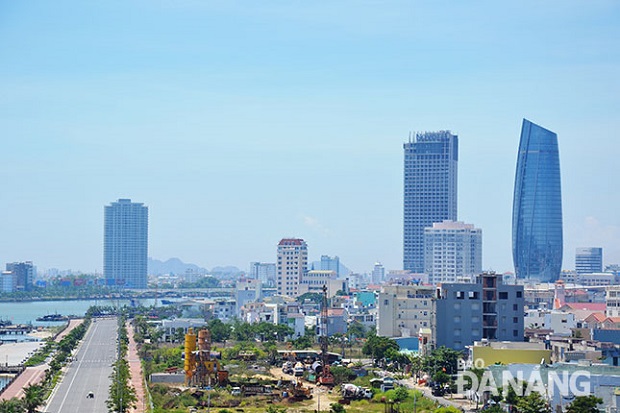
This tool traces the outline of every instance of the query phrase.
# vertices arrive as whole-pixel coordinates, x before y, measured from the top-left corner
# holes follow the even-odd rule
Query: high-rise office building
[[[276,279],[276,263],[250,262],[250,271],[249,276],[253,279],[259,280],[262,285],[269,287],[275,287]]]
[[[108,285],[115,285],[127,288],[147,288],[148,228],[148,208],[141,203],[134,203],[129,199],[121,199],[104,208],[104,277]]]
[[[562,210],[559,154],[556,134],[529,121],[524,118],[522,128],[518,154],[514,189],[512,231],[513,260],[517,277],[550,282],[557,280],[560,274],[563,252]]]
[[[308,256],[307,244],[303,239],[285,238],[279,242],[277,250],[277,264],[276,287],[279,295],[284,295],[294,297],[298,297],[299,285],[303,276],[307,272]]]
[[[333,271],[336,273],[336,277],[339,278],[340,276],[340,262],[338,256],[332,257],[326,255],[322,255],[320,263],[320,270],[329,271]]]
[[[416,133],[415,140],[404,143],[404,220],[403,269],[422,274],[424,270],[424,228],[431,226],[433,223],[457,219],[457,176],[458,154],[458,137],[447,131]]]
[[[14,287],[14,291],[17,290],[21,291],[28,290],[32,289],[34,279],[35,271],[35,267],[31,261],[25,261],[27,262],[22,262],[6,263],[6,271],[12,273]]]
[[[587,248],[577,248],[575,256],[575,269],[578,274],[590,274],[602,272],[603,268],[602,262],[603,258],[603,252],[601,247],[589,247]]]
[[[447,283],[471,282],[475,275],[481,274],[482,268],[482,231],[471,224],[446,220],[441,223],[434,223],[432,227],[425,228],[424,244],[425,248],[425,273],[429,275],[430,284]]]

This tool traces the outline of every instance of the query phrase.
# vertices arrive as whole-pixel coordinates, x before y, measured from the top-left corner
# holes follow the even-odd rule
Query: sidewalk
[[[57,335],[54,341],[58,343],[74,329],[84,321],[84,319],[79,318],[81,319],[73,319],[69,320],[68,326],[61,332]]]
[[[45,378],[45,372],[49,367],[47,362],[40,365],[26,368],[4,389],[0,395],[0,400],[8,400],[14,397],[21,398],[24,394],[23,389],[32,384],[38,384]],[[72,319],[64,330],[58,334],[54,341],[59,342],[75,328],[83,322],[83,319]],[[27,343],[30,344],[37,344],[43,346],[42,341],[37,343]],[[24,343],[16,343],[19,344],[26,344]]]
[[[130,374],[131,376],[130,383],[135,389],[137,398],[136,407],[129,412],[140,413],[144,413],[148,411],[147,407],[147,403],[141,364],[140,357],[139,359],[137,344],[134,338],[134,331],[131,324],[128,320],[125,325],[128,333],[128,339],[129,339],[127,355],[127,360],[129,364]]]
[[[18,375],[10,385],[6,388],[4,390],[0,396],[0,400],[8,400],[14,397],[20,398],[24,396],[24,388],[32,384],[38,384],[44,379],[46,370],[48,367],[46,363],[41,365],[32,367],[27,367],[22,373]]]

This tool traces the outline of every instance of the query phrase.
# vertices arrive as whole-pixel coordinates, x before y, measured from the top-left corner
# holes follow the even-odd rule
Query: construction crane
[[[328,352],[328,311],[327,288],[325,284],[322,289],[323,293],[319,326],[319,336],[321,351],[321,359],[322,369],[317,381],[321,385],[334,386],[334,378],[330,371]]]

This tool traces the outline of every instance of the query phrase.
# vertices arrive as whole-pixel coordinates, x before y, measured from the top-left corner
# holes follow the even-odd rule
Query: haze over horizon
[[[70,0],[54,2],[5,2],[0,5],[0,111],[3,193],[0,246],[0,263],[30,260],[38,267],[102,272],[104,206],[123,197],[149,206],[149,257],[165,260],[172,257],[207,268],[230,265],[246,270],[250,261],[275,262],[277,241],[288,236],[307,240],[310,261],[335,254],[354,272],[368,272],[378,260],[389,270],[402,268],[403,145],[411,131],[449,130],[459,136],[458,219],[483,229],[483,268],[513,272],[511,244],[512,195],[521,122],[524,117],[558,134],[562,187],[564,235],[564,268],[573,269],[575,247],[599,246],[604,248],[604,264],[620,263],[620,193],[612,184],[616,170],[620,124],[620,3],[613,1],[484,1],[473,4],[442,2],[317,1],[313,2],[144,1],[88,3]]]

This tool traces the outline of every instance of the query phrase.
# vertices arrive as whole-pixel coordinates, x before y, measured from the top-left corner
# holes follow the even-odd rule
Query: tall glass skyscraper
[[[561,270],[563,251],[562,208],[559,155],[557,137],[555,133],[524,119],[521,134],[517,162],[513,203],[513,218],[512,227],[513,259],[517,278],[536,279],[545,282],[551,282],[558,279]]]
[[[104,277],[108,285],[115,285],[127,288],[147,288],[148,218],[148,208],[141,203],[132,203],[130,199],[121,199],[104,208]]]
[[[434,223],[457,219],[457,177],[458,155],[458,137],[446,131],[417,133],[415,139],[404,144],[404,218],[403,269],[418,273],[424,272],[424,228],[429,227]]]

